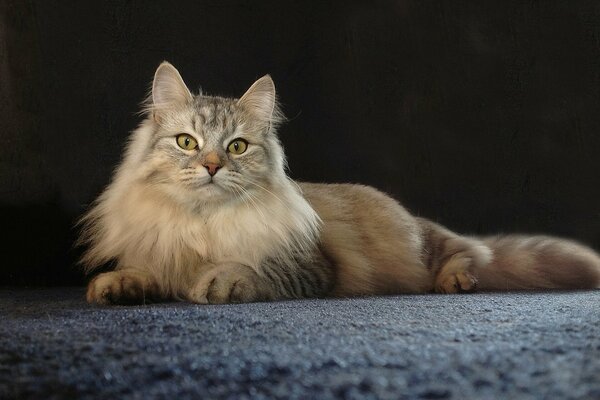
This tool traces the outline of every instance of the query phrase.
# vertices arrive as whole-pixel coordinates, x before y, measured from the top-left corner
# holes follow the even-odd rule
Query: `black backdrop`
[[[572,237],[600,249],[600,157],[600,1],[366,1],[362,2],[214,0],[206,1],[0,1],[0,204],[2,260],[0,264],[0,285],[66,285],[84,281],[73,265],[79,250],[72,250],[73,222],[108,182],[127,135],[140,120],[135,114],[159,62],[166,58],[177,66],[190,87],[214,94],[238,96],[257,78],[266,73],[272,74],[289,121],[280,131],[294,179],[323,182],[358,182],[372,185],[395,196],[414,212],[465,233],[540,232]]]

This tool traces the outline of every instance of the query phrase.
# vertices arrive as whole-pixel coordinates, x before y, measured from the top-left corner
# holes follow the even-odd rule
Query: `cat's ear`
[[[265,75],[255,82],[238,101],[238,104],[261,121],[272,126],[281,120],[282,116],[279,110],[276,98],[276,94],[274,82],[269,75]]]
[[[193,97],[183,80],[177,69],[170,63],[165,61],[160,64],[155,73],[152,88],[152,109],[156,119],[159,115],[161,110],[172,108],[192,101]]]

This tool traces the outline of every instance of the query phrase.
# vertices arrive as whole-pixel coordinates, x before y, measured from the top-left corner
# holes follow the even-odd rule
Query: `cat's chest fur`
[[[239,262],[257,269],[261,261],[268,257],[281,256],[293,251],[298,242],[314,240],[313,236],[316,228],[316,221],[311,209],[305,201],[294,192],[282,193],[278,196],[264,196],[257,201],[240,201],[198,208],[191,210],[178,206],[166,198],[147,191],[139,192],[133,190],[122,199],[119,205],[120,212],[115,215],[115,223],[121,225],[120,235],[128,237],[125,243],[134,244],[122,249],[120,263],[126,266],[144,265],[148,268],[156,271],[185,269],[191,272],[206,263]]]

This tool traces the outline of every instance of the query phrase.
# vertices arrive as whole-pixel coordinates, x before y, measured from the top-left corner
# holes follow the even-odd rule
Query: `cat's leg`
[[[86,297],[88,302],[104,305],[111,304],[143,304],[160,299],[160,293],[158,284],[148,273],[135,269],[122,269],[100,274],[93,279],[88,285]]]
[[[189,292],[188,297],[190,301],[205,304],[235,303],[324,296],[330,292],[333,286],[333,270],[331,265],[320,251],[315,251],[313,255],[302,260],[297,260],[283,264],[277,261],[268,259],[261,264],[257,271],[247,266],[236,263],[227,263],[215,265],[201,276]]]
[[[236,263],[224,263],[216,265],[200,276],[199,280],[193,285],[188,294],[188,299],[193,302],[203,304],[212,304],[235,303],[262,301],[272,300],[275,296],[275,292],[251,267]]]

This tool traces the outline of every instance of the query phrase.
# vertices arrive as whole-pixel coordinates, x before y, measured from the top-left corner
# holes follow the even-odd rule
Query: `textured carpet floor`
[[[286,398],[309,399],[325,398],[387,399],[420,398],[600,399],[600,291],[496,294],[400,296],[350,299],[293,301],[238,305],[208,306],[174,303],[135,307],[89,307],[84,301],[82,288],[34,290],[0,290],[0,398]]]

